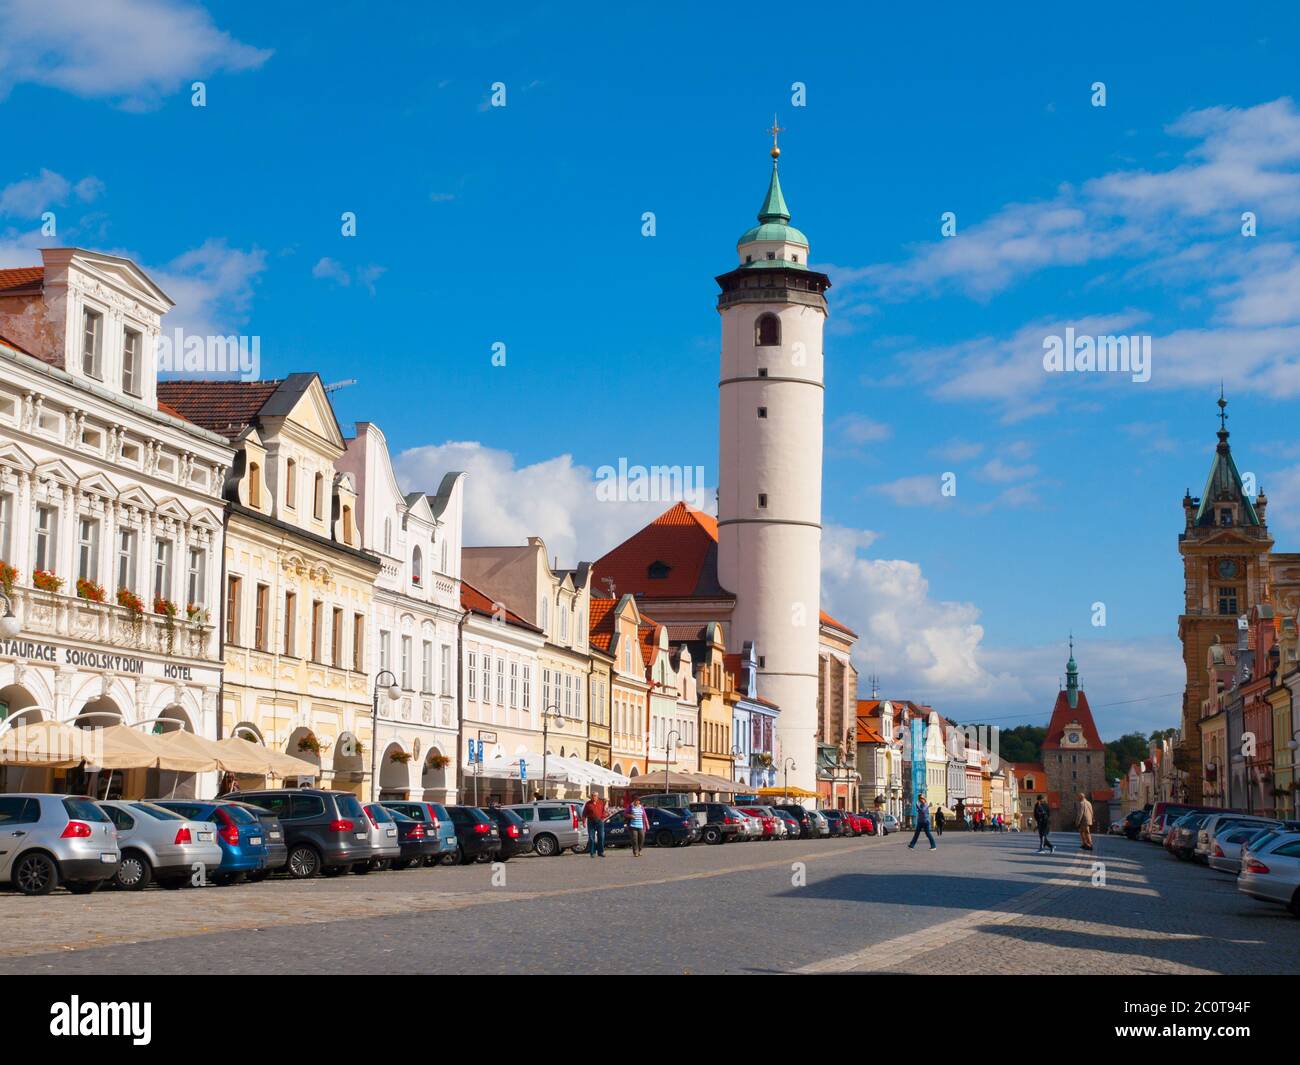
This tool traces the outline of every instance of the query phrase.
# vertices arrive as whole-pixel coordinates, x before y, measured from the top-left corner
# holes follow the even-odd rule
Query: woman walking
[[[627,820],[632,849],[634,857],[640,857],[644,845],[647,822],[646,811],[638,798],[634,798],[627,812]]]

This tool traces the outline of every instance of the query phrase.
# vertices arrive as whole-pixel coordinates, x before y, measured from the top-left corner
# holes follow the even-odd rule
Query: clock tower
[[[1176,767],[1187,773],[1188,801],[1201,803],[1204,778],[1200,729],[1203,704],[1211,694],[1205,665],[1211,644],[1235,645],[1238,619],[1269,597],[1269,554],[1273,544],[1265,520],[1267,501],[1262,489],[1252,502],[1234,462],[1228,441],[1226,401],[1221,392],[1218,402],[1220,425],[1214,456],[1202,495],[1194,498],[1187,491],[1183,500],[1185,524],[1178,545],[1184,568],[1185,604],[1177,622],[1185,666],[1185,686],[1182,709],[1182,738],[1175,756]]]
[[[1069,659],[1066,666],[1066,686],[1058,694],[1041,752],[1041,761],[1048,780],[1048,804],[1051,809],[1053,830],[1069,830],[1074,828],[1078,794],[1082,792],[1095,800],[1095,794],[1108,788],[1105,777],[1105,747],[1098,732],[1085,694],[1081,687],[1071,639]]]

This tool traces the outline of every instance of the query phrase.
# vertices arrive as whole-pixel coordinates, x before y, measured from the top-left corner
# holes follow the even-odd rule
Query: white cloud
[[[364,287],[373,296],[376,290],[375,282],[386,272],[386,268],[375,264],[357,267],[354,273],[337,261],[329,257],[323,257],[312,267],[312,276],[318,279],[332,281],[342,287],[350,286],[354,278],[360,286]]]
[[[87,176],[74,184],[58,173],[43,168],[35,177],[20,179],[0,189],[0,215],[34,219],[47,209],[67,203],[73,197],[83,203],[93,202],[103,191],[103,184],[98,178]]]
[[[836,419],[832,426],[832,431],[838,433],[845,441],[857,445],[882,441],[892,437],[892,430],[889,425],[859,414],[850,414]]]
[[[952,504],[955,497],[942,495],[943,484],[940,474],[923,474],[903,477],[893,481],[872,485],[871,489],[886,496],[898,506],[942,506]]]
[[[599,558],[672,506],[673,501],[635,502],[604,501],[597,497],[596,471],[577,463],[567,454],[519,467],[511,453],[474,442],[450,442],[408,449],[395,457],[394,464],[405,491],[434,491],[446,471],[467,471],[465,509],[465,543],[472,546],[523,544],[528,536],[542,536],[549,551],[567,565]],[[712,499],[712,491],[704,491],[704,497]]]
[[[221,70],[235,72],[259,68],[270,56],[272,51],[243,44],[215,26],[206,8],[189,0],[118,0],[88,4],[82,0],[4,0],[0,5],[0,99],[16,84],[31,83],[55,88],[88,98],[109,98],[134,111],[154,107],[167,95]]]
[[[229,247],[224,239],[211,238],[199,246],[183,253],[161,267],[141,266],[175,302],[176,306],[163,321],[166,329],[180,328],[195,335],[228,335],[234,326],[246,322],[254,293],[255,285],[266,266],[266,253],[257,248],[247,251]],[[129,257],[139,261],[136,256],[121,252]]]

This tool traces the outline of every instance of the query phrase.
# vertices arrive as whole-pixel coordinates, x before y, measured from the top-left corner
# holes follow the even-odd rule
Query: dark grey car
[[[292,878],[308,878],[317,874],[338,875],[358,866],[368,869],[371,859],[377,856],[370,842],[370,821],[356,796],[350,792],[304,788],[236,792],[222,797],[265,808],[276,815],[283,829],[288,852],[287,871]]]

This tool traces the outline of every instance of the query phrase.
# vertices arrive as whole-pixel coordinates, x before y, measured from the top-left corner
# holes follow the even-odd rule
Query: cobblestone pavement
[[[579,856],[518,858],[496,869],[483,865],[180,891],[60,893],[39,900],[0,894],[0,972],[157,973],[218,972],[635,972],[1300,973],[1300,923],[1281,909],[1241,896],[1230,877],[1171,859],[1159,847],[1102,836],[1090,857],[1061,835],[1056,855],[1035,855],[1033,836],[1014,834],[944,835],[937,851],[909,850],[903,837],[650,849],[638,860],[622,849],[599,861]]]

